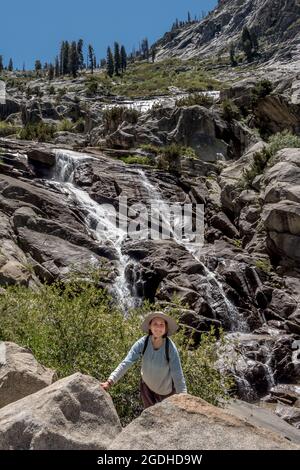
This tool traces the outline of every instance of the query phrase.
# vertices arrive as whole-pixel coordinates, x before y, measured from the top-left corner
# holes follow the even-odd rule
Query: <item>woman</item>
[[[116,383],[141,356],[142,360],[140,390],[144,408],[151,406],[176,393],[187,393],[186,385],[177,348],[174,342],[168,338],[177,331],[178,327],[174,319],[161,312],[154,312],[146,316],[141,326],[142,330],[149,335],[141,338],[135,343],[124,360],[119,365],[111,375],[106,382],[99,384],[106,390]]]

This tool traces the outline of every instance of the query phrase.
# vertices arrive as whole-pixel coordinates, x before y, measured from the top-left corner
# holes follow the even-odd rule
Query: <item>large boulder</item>
[[[52,384],[56,379],[55,371],[47,368],[38,363],[30,351],[15,344],[10,342],[0,342],[0,408],[5,406]]]
[[[265,206],[262,218],[266,230],[268,234],[268,240],[267,238],[268,247],[271,253],[280,258],[284,258],[288,264],[299,263],[300,259],[300,208],[298,203],[284,200],[274,204],[269,204]]]
[[[17,284],[32,287],[39,284],[39,282],[35,275],[32,273],[28,265],[28,259],[18,245],[17,240],[7,215],[0,210],[0,242],[1,246],[0,253],[0,285],[4,286]],[[1,206],[1,199],[0,204]]]
[[[5,103],[0,103],[0,120],[4,120],[9,116],[11,115],[19,112],[21,108],[19,101],[7,95],[6,94]]]
[[[261,99],[259,99],[254,109],[254,114],[256,119],[260,126],[270,133],[274,133],[281,132],[287,129],[294,133],[300,134],[299,118],[300,120],[300,109],[299,105],[291,103],[284,95],[271,94]]]
[[[168,142],[176,142],[179,144],[193,148],[200,159],[204,161],[215,161],[221,158],[227,157],[227,144],[217,136],[217,131],[218,127],[222,128],[222,124],[219,120],[219,117],[207,108],[196,105],[190,107],[186,107],[175,109],[174,114],[176,118],[176,126],[168,135]]]
[[[265,186],[264,199],[264,203],[276,203],[285,200],[293,201],[299,204],[300,198],[300,149],[296,148],[285,148],[276,153],[274,157],[274,164],[268,167],[264,174],[263,181]]]
[[[291,425],[295,422],[290,422],[280,415],[280,405],[276,408],[275,412],[270,408],[266,408],[265,404],[256,405],[252,403],[248,403],[237,399],[232,399],[225,406],[231,413],[240,418],[245,419],[254,425],[268,429],[273,432],[280,434],[292,442],[300,445],[300,432]],[[284,411],[290,411],[289,409]]]
[[[34,148],[27,153],[27,154],[29,161],[34,162],[42,163],[43,164],[50,167],[54,166],[56,162],[56,157],[55,152],[48,149],[41,148],[37,147],[38,148]]]
[[[0,410],[0,450],[104,450],[122,429],[118,416],[109,395],[101,389],[98,381],[92,377],[77,373],[69,377],[62,379],[47,387],[33,394],[5,407]]]
[[[240,197],[241,193],[240,184],[244,174],[244,171],[250,168],[253,162],[254,154],[262,150],[265,145],[263,142],[258,142],[251,147],[243,154],[241,158],[236,161],[230,162],[223,168],[218,180],[219,183],[222,189],[221,198],[222,205],[225,210],[237,214],[240,210],[240,205],[235,204],[236,199]]]
[[[127,426],[110,445],[109,450],[146,450],[150,449],[185,450],[199,449],[204,450],[253,450],[298,449],[297,445],[291,443],[280,435],[251,424],[248,420],[241,419],[224,410],[211,405],[203,400],[189,395],[182,394],[173,396],[156,405],[145,410],[142,415]]]

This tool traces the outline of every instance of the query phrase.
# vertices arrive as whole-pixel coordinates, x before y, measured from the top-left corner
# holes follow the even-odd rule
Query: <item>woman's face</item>
[[[167,330],[166,324],[164,320],[158,317],[159,318],[153,318],[150,324],[150,329],[154,337],[158,338],[161,337],[166,334]]]

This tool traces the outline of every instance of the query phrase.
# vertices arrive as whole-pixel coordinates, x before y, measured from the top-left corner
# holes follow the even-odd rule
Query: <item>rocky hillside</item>
[[[243,28],[247,26],[257,37],[261,54],[261,60],[265,62],[270,60],[280,62],[299,61],[300,39],[300,4],[298,0],[219,0],[218,5],[206,18],[199,23],[191,24],[167,33],[154,45],[158,48],[157,56],[158,60],[169,57],[178,57],[185,59],[196,57],[207,57],[228,52],[229,44],[232,43],[238,46]]]

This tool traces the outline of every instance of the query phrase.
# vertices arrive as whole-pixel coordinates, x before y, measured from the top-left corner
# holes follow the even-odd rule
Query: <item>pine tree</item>
[[[59,58],[60,74],[61,75],[63,75],[63,59],[64,45],[64,41],[62,41],[60,51]]]
[[[49,80],[53,80],[54,76],[54,73],[55,69],[52,63],[51,62],[48,68],[48,76]]]
[[[78,62],[79,70],[82,70],[84,68],[84,64],[83,47],[83,40],[81,39],[80,38],[77,44],[77,46]]]
[[[188,20],[187,21],[189,25],[191,22],[191,15],[189,11],[188,13]]]
[[[116,75],[120,75],[119,74],[121,67],[121,63],[120,48],[119,44],[116,42],[115,41],[114,48],[114,70]]]
[[[237,62],[235,56],[235,47],[233,43],[231,43],[230,46],[229,50],[230,56],[230,62],[232,67],[237,66]]]
[[[256,55],[257,55],[259,48],[258,40],[257,36],[255,32],[253,32],[251,33],[253,48],[253,54]]]
[[[88,55],[89,67],[91,71],[92,75],[93,74],[94,68],[94,50],[91,44],[89,44],[88,49]]]
[[[77,49],[77,45],[75,41],[73,41],[69,49],[69,56],[68,67],[69,71],[72,75],[74,78],[78,75],[77,74],[79,67],[78,53]]]
[[[69,51],[70,47],[68,41],[62,41],[60,55],[60,65],[61,75],[65,75],[69,73]]]
[[[60,75],[60,69],[59,60],[58,56],[56,56],[55,63],[55,77],[59,77]]]
[[[98,68],[97,67],[96,55],[94,55],[93,61],[94,69]]]
[[[251,36],[249,29],[248,29],[246,25],[243,29],[242,33],[241,46],[247,58],[247,61],[250,62],[253,60],[253,44]]]
[[[155,47],[152,47],[151,52],[152,63],[156,62],[155,61],[156,56],[156,52],[157,52]]]
[[[22,72],[23,71],[24,73],[26,69],[25,66],[25,62],[23,62]]]
[[[121,69],[123,74],[124,72],[125,70],[126,72],[127,64],[127,54],[124,46],[122,44],[121,51]]]
[[[8,66],[8,71],[13,71],[13,63],[12,58],[10,58]]]
[[[4,66],[3,65],[3,57],[4,56],[0,55],[0,73],[4,72],[3,71]]]
[[[113,76],[114,72],[114,61],[112,52],[110,47],[108,47],[107,52],[107,74],[111,77]]]
[[[146,38],[142,40],[141,49],[142,57],[148,61],[149,61],[149,46],[148,39]]]

